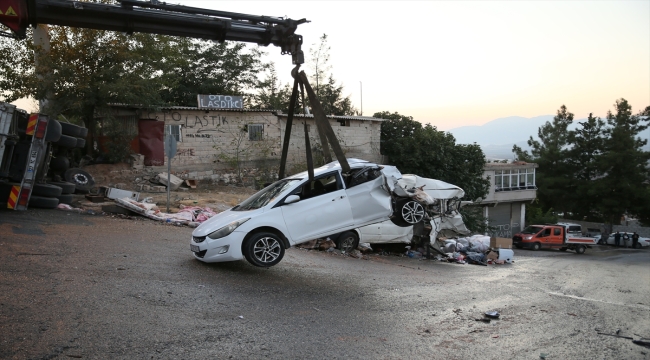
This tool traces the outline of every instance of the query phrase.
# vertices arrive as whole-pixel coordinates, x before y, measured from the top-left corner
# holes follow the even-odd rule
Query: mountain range
[[[543,115],[538,117],[529,118],[514,116],[496,119],[479,126],[466,126],[455,128],[448,130],[456,139],[456,144],[470,144],[475,143],[480,145],[488,160],[514,159],[514,155],[512,152],[513,145],[517,145],[526,151],[530,149],[527,143],[530,136],[537,140],[538,129],[545,123],[553,121],[553,115]],[[569,129],[571,130],[575,129],[579,126],[579,122],[584,122],[586,119],[575,119]],[[650,138],[650,129],[646,129],[639,136],[646,139]],[[643,148],[647,151],[650,151],[650,143]]]

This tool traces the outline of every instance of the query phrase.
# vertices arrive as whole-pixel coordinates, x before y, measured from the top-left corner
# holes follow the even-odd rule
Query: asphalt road
[[[417,359],[421,358],[468,359],[484,358],[545,359],[649,359],[650,350],[625,339],[597,334],[618,332],[621,336],[650,338],[650,250],[591,248],[583,256],[568,252],[515,250],[515,264],[490,266],[462,265],[403,257],[373,255],[366,261],[322,252],[290,248],[281,264],[269,269],[256,268],[244,262],[204,264],[192,258],[189,247],[191,229],[158,223],[145,219],[132,220],[51,210],[31,210],[25,213],[0,211],[0,358],[15,359],[310,359]],[[486,323],[478,321],[486,310],[500,311],[500,319]]]

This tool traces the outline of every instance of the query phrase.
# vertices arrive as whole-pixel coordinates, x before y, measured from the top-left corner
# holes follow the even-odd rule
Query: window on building
[[[181,125],[166,125],[165,128],[165,134],[173,136],[176,140],[177,142],[181,142],[182,141],[181,132]]]
[[[530,189],[535,189],[535,169],[518,169],[514,170],[496,170],[494,178],[495,180],[495,187],[496,191],[506,191]]]
[[[249,140],[254,141],[259,141],[263,140],[263,133],[264,125],[262,124],[248,124],[247,129],[248,127]]]

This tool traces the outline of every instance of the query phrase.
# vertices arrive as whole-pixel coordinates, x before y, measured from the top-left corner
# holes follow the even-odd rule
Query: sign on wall
[[[243,109],[243,96],[217,95],[197,95],[198,107],[201,108],[224,109]]]

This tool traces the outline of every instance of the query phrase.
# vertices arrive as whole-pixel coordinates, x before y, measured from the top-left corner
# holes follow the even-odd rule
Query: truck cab
[[[537,250],[544,248],[558,249],[562,251],[573,250],[579,254],[583,254],[589,245],[595,245],[594,238],[585,238],[577,236],[567,235],[567,225],[557,225],[532,225],[525,228],[522,232],[518,233],[513,236],[513,244],[518,248],[528,248],[533,250]]]

